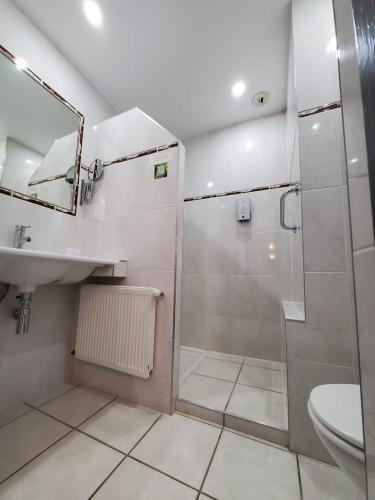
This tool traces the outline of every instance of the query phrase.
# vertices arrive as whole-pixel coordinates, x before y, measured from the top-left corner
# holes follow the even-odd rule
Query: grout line
[[[0,428],[4,427],[7,425],[12,423],[20,418],[25,416],[31,412],[34,408],[27,404],[28,403],[23,403],[27,406],[28,406],[29,410],[22,414],[17,416],[6,422],[0,425]]]
[[[277,371],[282,372],[283,370],[283,368],[273,368],[261,366],[254,364],[248,363],[244,363],[244,366],[248,366],[254,368],[259,368],[267,370]]]
[[[199,493],[199,489],[175,477],[141,460],[133,456],[129,456],[129,458],[153,470],[157,472],[162,474],[167,477]]]
[[[93,413],[83,421],[76,425],[76,426],[69,424],[66,422],[62,420],[57,417],[46,412],[40,407],[34,409],[47,416],[69,427],[74,430],[79,430],[78,428],[85,423],[92,417],[98,413],[113,402],[113,401],[117,399],[117,397],[114,397],[114,398],[102,407]]]
[[[29,410],[24,413],[13,418],[7,422],[2,424],[0,424],[0,428],[1,428],[13,422],[26,415],[32,411],[34,410],[38,410],[39,407],[35,406],[30,403],[24,401],[19,404],[23,404],[29,408]],[[42,406],[48,402],[61,396],[80,386],[80,384],[78,384],[78,385],[74,387],[69,389],[65,392],[56,397],[52,398],[41,405],[39,406]],[[65,424],[66,423],[61,421],[61,422]]]
[[[236,385],[244,386],[246,387],[250,387],[262,390],[269,392],[272,392],[278,394],[285,395],[285,392],[278,391],[271,389],[269,389],[262,387],[249,384],[246,384],[238,382],[237,381]]]
[[[51,415],[47,413],[43,410],[39,408],[34,408],[35,411],[39,412],[44,415],[68,427],[72,430],[76,429],[75,428],[75,427],[70,424],[68,424],[62,420],[57,417]]]
[[[24,401],[26,402],[23,403],[35,409],[37,409],[42,406],[64,395],[81,386],[81,384],[78,384],[68,389],[62,393],[56,396],[52,397],[39,405],[33,405],[32,403]]]
[[[76,429],[85,423],[91,418],[97,414],[101,411],[108,406],[117,399],[118,399],[117,396],[114,396],[113,399],[112,399],[102,407],[100,408],[88,417],[83,421],[74,427]]]
[[[128,454],[129,456],[133,451],[138,445],[145,437],[151,430],[159,421],[163,415],[161,413],[159,416],[146,431],[141,437],[133,446],[129,451]]]
[[[235,384],[235,382],[234,380],[230,380],[217,377],[214,377],[209,375],[201,374],[193,372],[188,376],[194,375],[208,378],[216,380],[218,380],[230,383]],[[240,366],[239,364],[236,365]],[[237,377],[236,378],[237,380]]]
[[[211,421],[206,420],[202,418],[192,415],[186,414],[178,410],[175,413],[187,418],[197,421],[201,423],[209,425],[216,428],[223,428],[223,424],[217,424]],[[199,406],[200,408],[207,409],[207,408],[186,400],[180,400],[196,406]],[[223,416],[222,412],[217,410],[213,410],[213,411],[217,411],[219,413]]]
[[[255,436],[238,431],[229,427],[224,426],[223,430],[244,438],[249,439],[258,443],[260,443],[266,446],[270,446],[271,447],[294,455],[297,456],[297,454],[286,447],[280,444],[280,445],[276,443],[271,442],[265,439],[259,438]],[[275,428],[270,428],[273,429]]]
[[[6,481],[12,477],[40,456],[55,445],[61,441],[72,433],[74,429],[70,429],[69,431],[50,445],[32,458],[26,462],[20,467],[8,476],[2,480],[0,481],[0,485],[1,485]]]
[[[227,410],[229,403],[234,391],[236,386],[242,370],[244,365],[244,361],[246,360],[243,360],[235,382],[227,402],[224,409],[223,414],[224,412],[224,425],[225,423],[225,414]]]
[[[101,488],[114,473],[120,466],[125,460],[127,457],[127,455],[125,455],[116,466],[110,473],[101,483],[88,498],[88,500],[92,499]]]
[[[299,458],[298,454],[296,454],[297,468],[298,479],[299,485],[300,494],[301,500],[303,500],[303,490],[301,474],[300,467]]]
[[[208,465],[205,473],[199,490],[199,494],[203,493],[202,492],[203,486],[205,482],[207,477],[216,452],[224,430],[224,428],[222,428],[218,438],[214,449]]]
[[[74,429],[74,430],[96,441],[101,444],[106,446],[126,457],[127,455],[127,453],[109,444],[104,441],[77,428]]]

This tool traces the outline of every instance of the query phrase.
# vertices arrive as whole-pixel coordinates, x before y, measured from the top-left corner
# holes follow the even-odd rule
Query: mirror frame
[[[0,53],[15,65],[19,71],[21,71],[27,75],[75,114],[79,117],[80,120],[78,132],[75,165],[75,173],[73,187],[72,206],[70,209],[59,206],[49,202],[37,199],[25,194],[0,186],[0,193],[39,205],[48,208],[71,215],[76,216],[78,203],[79,182],[81,163],[84,123],[84,115],[75,108],[41,78],[34,73],[31,69],[26,66],[22,60],[11,53],[4,47],[0,44]],[[66,174],[60,174],[48,180],[54,180],[65,177]]]

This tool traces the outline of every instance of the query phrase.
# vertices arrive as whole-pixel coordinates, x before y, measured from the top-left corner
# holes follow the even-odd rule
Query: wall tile
[[[330,463],[334,463],[332,459],[321,442],[315,431],[307,410],[307,402],[312,389],[319,385],[330,383],[353,383],[353,375],[351,367],[345,367],[307,361],[289,357],[288,360],[288,387],[290,442],[291,450],[321,461]]]
[[[372,216],[372,211],[370,195],[369,180],[368,176],[349,179],[349,195],[350,199],[351,221],[353,244],[353,249],[355,250],[371,246],[374,244],[374,234]]]
[[[291,265],[289,241],[289,233],[283,230],[273,231],[257,234],[258,244],[258,249],[259,269],[261,274],[290,274],[291,270]]]
[[[353,284],[351,275],[347,273],[305,273],[306,313],[307,322],[312,326],[330,331],[351,331],[355,325],[355,315],[353,299]]]
[[[336,186],[340,186],[346,183],[345,162],[345,156],[341,108],[330,111],[298,119],[300,135],[300,151],[301,173],[304,190]]]
[[[299,111],[308,109],[340,100],[340,94],[337,55],[335,24],[332,0],[294,0],[293,5],[293,24],[294,54],[296,67],[297,99]]]
[[[305,270],[308,272],[321,271],[347,271],[345,228],[344,221],[345,214],[344,209],[344,188],[328,188],[325,189],[303,192],[302,197],[303,222],[304,230],[304,256]]]
[[[206,285],[206,276],[202,275],[194,274],[184,274],[182,281],[182,308],[183,314],[188,315],[192,315],[196,316],[205,312],[206,302],[206,297],[205,293]]]
[[[176,221],[177,211],[176,207],[166,208],[153,210],[130,212],[124,216],[124,223],[123,230],[127,237],[125,253],[128,263],[129,269],[136,269],[173,270],[175,266]]]
[[[276,115],[271,117],[253,120],[189,139],[184,143],[187,149],[185,193],[185,197],[253,187],[288,182],[288,169],[285,138],[286,132],[286,122],[285,115]]]

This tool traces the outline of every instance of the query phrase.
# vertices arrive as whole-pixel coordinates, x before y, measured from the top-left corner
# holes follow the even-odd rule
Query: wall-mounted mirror
[[[16,58],[0,45],[0,192],[75,215],[77,203],[81,149],[84,117],[80,113],[30,70],[23,61]]]

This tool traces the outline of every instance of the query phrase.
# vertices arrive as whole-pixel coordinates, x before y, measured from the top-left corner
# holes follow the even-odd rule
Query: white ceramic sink
[[[49,252],[0,246],[0,282],[15,285],[21,293],[30,293],[34,291],[37,286],[54,283],[60,284],[67,283],[75,283],[81,281],[91,274],[96,267],[119,264],[117,260],[98,259],[79,256],[59,254]]]

